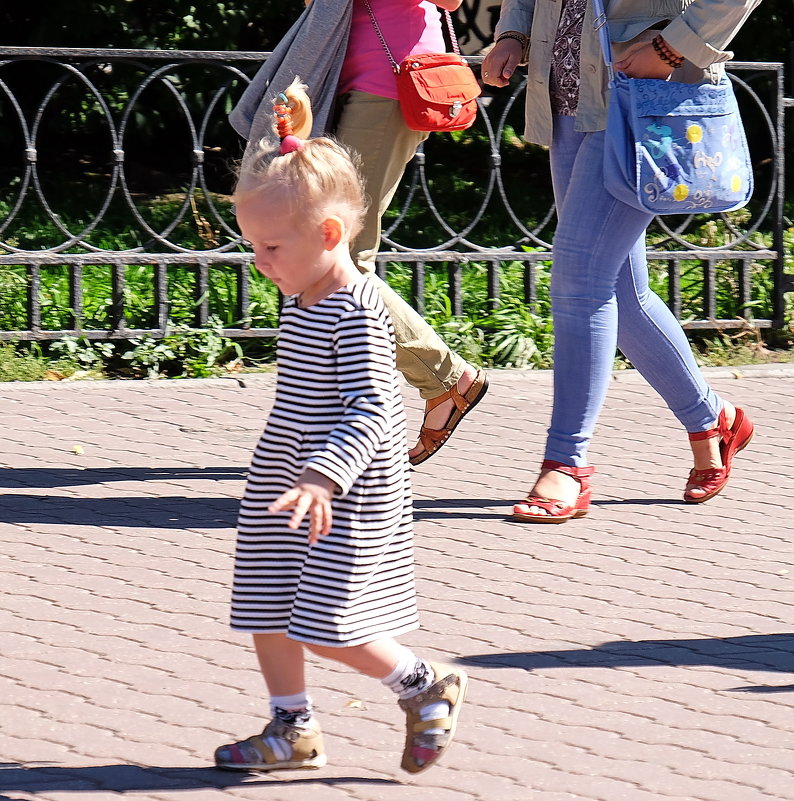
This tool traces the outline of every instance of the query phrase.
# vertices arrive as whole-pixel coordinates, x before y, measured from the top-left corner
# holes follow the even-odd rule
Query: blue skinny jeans
[[[552,311],[555,335],[553,412],[544,458],[575,466],[586,466],[588,446],[609,385],[617,346],[662,398],[689,433],[714,427],[723,403],[705,381],[680,324],[664,302],[649,289],[644,232],[654,217],[615,200],[604,188],[602,163],[605,132],[582,133],[574,130],[574,116],[555,116],[553,140],[550,153],[553,189],[558,212],[551,283]]]

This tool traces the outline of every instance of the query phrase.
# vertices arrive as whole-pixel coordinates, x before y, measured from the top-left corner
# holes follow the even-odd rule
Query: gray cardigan
[[[311,136],[317,136],[327,133],[348,40],[352,16],[352,0],[312,0],[256,74],[229,116],[230,123],[241,136],[250,142],[256,142],[263,138],[277,139],[273,129],[274,117],[272,107],[275,96],[282,91],[298,76],[308,87],[314,118]]]

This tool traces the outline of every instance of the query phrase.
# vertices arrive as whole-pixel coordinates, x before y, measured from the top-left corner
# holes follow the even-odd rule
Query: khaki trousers
[[[359,270],[376,284],[392,319],[397,347],[396,365],[409,383],[418,389],[423,400],[436,397],[457,383],[466,366],[466,361],[450,350],[434,330],[406,301],[375,274],[375,259],[381,240],[381,219],[394,195],[407,165],[428,134],[410,130],[404,122],[397,100],[355,91],[339,96],[341,107],[335,134],[337,139],[360,155],[361,169],[370,203],[362,230],[351,249]]]

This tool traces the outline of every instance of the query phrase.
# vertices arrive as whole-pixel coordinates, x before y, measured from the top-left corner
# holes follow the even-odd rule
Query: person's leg
[[[645,244],[641,240],[632,250],[619,276],[616,288],[618,307],[618,347],[648,382],[662,397],[670,409],[688,432],[702,431],[713,427],[724,404],[707,383],[694,357],[688,340],[679,322],[669,308],[649,286]]]
[[[551,159],[552,178],[558,213],[558,225],[555,233],[551,288],[555,340],[553,408],[544,459],[578,469],[587,466],[587,449],[608,388],[617,344],[618,312],[615,291],[617,279],[627,254],[643,236],[652,216],[619,203],[604,190],[602,173],[603,133],[582,133],[575,130],[575,117],[557,116],[555,122]],[[562,501],[565,506],[573,505],[583,485],[573,476],[551,469],[543,469],[529,495]],[[515,511],[544,514],[546,510],[520,503]]]
[[[603,187],[602,167],[603,133],[583,134],[573,131],[573,118],[557,118],[552,156],[552,173],[559,206],[559,222],[554,242],[554,264],[552,272],[552,300],[555,334],[554,405],[545,458],[580,469],[587,464],[587,449],[609,382],[620,325],[622,348],[644,376],[655,387],[690,431],[713,427],[722,404],[703,380],[679,324],[659,298],[649,291],[644,234],[652,216],[614,200]],[[530,494],[560,500],[570,506],[580,490],[580,483],[567,474],[545,469]],[[694,445],[697,454],[708,452],[713,459],[715,442]]]
[[[264,680],[271,696],[293,695],[306,691],[305,674],[304,647],[301,643],[287,637],[286,633],[261,633],[253,634],[254,647]]]
[[[363,674],[374,678],[381,679],[393,671],[407,649],[392,638],[384,638],[356,646],[334,647],[315,644],[305,644],[306,648],[317,655],[327,659],[340,662]]]
[[[359,672],[378,679],[398,696],[399,705],[406,714],[406,738],[401,765],[407,772],[418,773],[434,765],[453,739],[467,685],[467,674],[461,669],[421,660],[411,651],[389,637],[359,645],[347,647],[331,647],[307,644],[308,649],[320,656],[341,662]]]
[[[375,282],[384,299],[394,325],[397,344],[397,366],[410,384],[418,389],[424,400],[435,398],[456,384],[464,374],[467,363],[450,350],[434,330],[400,295],[392,290],[374,274],[375,262],[381,239],[381,220],[393,197],[408,163],[428,134],[409,130],[403,120],[398,101],[361,92],[350,92],[339,101],[343,103],[335,133],[336,137],[360,156],[362,173],[370,203],[362,230],[350,249],[360,271]]]
[[[644,232],[653,217],[617,201],[604,189],[602,168],[603,132],[583,134],[571,170],[555,233],[551,289],[555,339],[554,364],[554,405],[545,458],[580,468],[587,465],[587,449],[609,385],[616,351],[618,323],[616,283],[628,253],[644,240]]]
[[[592,254],[592,270],[601,262],[608,276],[624,252],[628,254],[620,265],[614,287],[617,314],[616,345],[661,397],[689,433],[714,429],[724,407],[726,426],[731,429],[736,414],[731,404],[724,403],[707,384],[694,358],[688,341],[680,324],[667,306],[649,287],[644,231],[652,217],[615,201],[603,188],[601,159],[593,157],[587,146],[601,142],[604,134],[592,134],[578,158],[590,159],[591,185],[601,187],[601,194],[607,201],[606,207],[599,206],[596,193],[587,194],[586,203],[595,219],[604,218],[605,211],[612,216],[605,229],[615,234],[587,243],[587,228],[574,233],[573,242],[580,233],[586,244],[579,252],[582,263],[586,252]],[[597,384],[592,396],[597,402],[585,407],[566,404],[565,398],[577,397],[570,384],[561,386],[561,428],[564,433],[571,430],[572,419],[564,414],[572,408],[577,415],[584,407],[580,434],[586,450],[608,384],[614,348],[608,339],[601,344],[604,361],[596,375],[603,371],[605,382]],[[722,467],[721,442],[717,437],[691,441],[696,471]],[[577,189],[583,185],[574,169],[564,207],[567,220],[583,219],[584,212]],[[570,250],[566,245],[571,239],[555,239],[555,271],[564,264]],[[565,443],[555,451],[547,451],[547,457],[568,463]],[[563,358],[571,359],[572,351],[565,349],[567,327],[561,326],[559,335],[555,312],[555,334],[563,337]],[[609,326],[600,331],[611,336],[614,317],[603,315]],[[558,305],[563,320],[569,304],[563,304],[558,294]],[[572,371],[562,364],[562,375],[573,379]],[[559,240],[563,259],[556,257]],[[567,269],[558,271],[558,276],[573,273]],[[570,228],[563,228],[562,237],[569,236]],[[582,453],[582,442],[577,441],[577,453]],[[599,297],[606,299],[606,284]],[[641,235],[631,241],[638,228]],[[560,351],[555,346],[555,362]],[[598,342],[596,333],[591,342]]]
[[[338,139],[357,153],[361,159],[361,169],[370,203],[362,230],[351,249],[359,270],[376,284],[389,312],[395,331],[397,368],[427,403],[419,443],[408,452],[413,464],[419,464],[444,444],[460,420],[461,398],[476,403],[488,388],[479,371],[451,350],[436,332],[406,301],[375,274],[375,260],[381,240],[381,220],[393,197],[408,163],[427,134],[410,130],[405,124],[397,101],[361,92],[351,92],[340,98],[341,108],[335,133]]]
[[[688,433],[694,434],[715,429],[722,415],[724,425],[730,432],[738,414],[733,405],[719,397],[707,383],[694,357],[688,340],[678,321],[660,297],[650,290],[645,249],[643,242],[632,250],[619,276],[616,289],[618,308],[618,347],[663,399]],[[718,435],[689,439],[694,461],[693,474],[721,470],[726,455],[724,439]],[[687,488],[688,499],[696,501],[711,493],[710,480],[716,476],[704,476],[704,480]],[[717,477],[717,484],[727,480],[727,475]]]
[[[317,768],[327,763],[319,723],[314,718],[312,704],[306,690],[304,664],[304,648],[302,644],[290,639],[283,633],[253,634],[254,645],[261,671],[270,694],[271,719],[262,733],[242,741],[221,746],[214,752],[217,767],[236,770],[269,770]]]

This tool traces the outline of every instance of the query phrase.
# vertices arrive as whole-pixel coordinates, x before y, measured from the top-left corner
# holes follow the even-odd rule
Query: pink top
[[[446,50],[438,8],[427,0],[370,0],[371,7],[391,53],[398,65],[405,57],[417,54],[442,52]],[[341,73],[339,87],[339,93],[355,90],[390,98],[397,99],[396,79],[391,64],[377,35],[363,0],[353,0],[353,15],[348,47]]]

